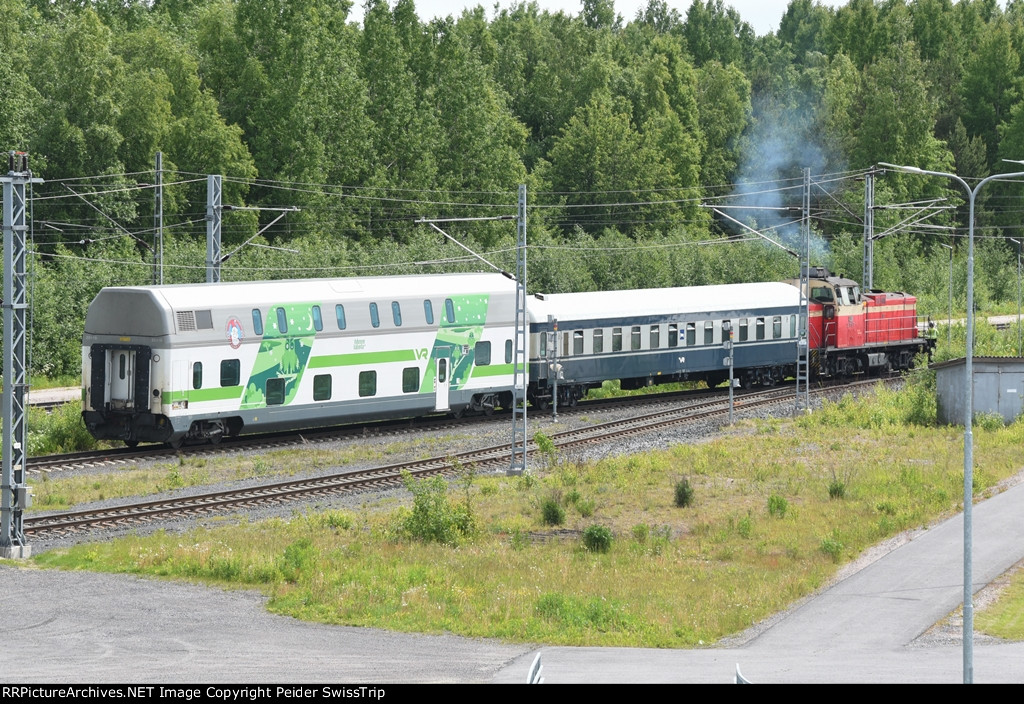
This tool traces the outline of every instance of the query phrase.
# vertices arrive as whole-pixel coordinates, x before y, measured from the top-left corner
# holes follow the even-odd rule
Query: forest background
[[[480,270],[482,264],[417,219],[471,218],[444,224],[446,230],[505,271],[514,269],[515,222],[494,217],[515,215],[518,184],[528,186],[529,291],[582,291],[770,280],[794,277],[803,201],[803,168],[810,168],[813,262],[861,279],[866,174],[880,161],[954,172],[970,180],[1022,168],[1003,159],[1024,159],[1024,0],[911,0],[853,0],[839,8],[792,0],[775,33],[759,36],[722,0],[695,1],[684,15],[657,0],[631,18],[619,17],[611,0],[583,0],[578,14],[549,13],[528,2],[486,14],[481,6],[446,19],[420,21],[413,0],[368,0],[362,24],[348,20],[352,4],[344,0],[0,0],[0,148],[28,151],[33,174],[45,181],[32,187],[32,371],[49,375],[77,375],[85,310],[100,286],[153,282],[156,152],[163,152],[163,282],[205,281],[207,174],[223,174],[223,281]],[[950,275],[955,309],[964,311],[967,211],[963,192],[948,180],[889,171],[874,178],[875,256],[874,287],[916,293],[923,313],[945,319]],[[1021,185],[995,181],[981,192],[978,221],[977,298],[985,310],[1017,310]],[[784,247],[752,234],[759,229]]]

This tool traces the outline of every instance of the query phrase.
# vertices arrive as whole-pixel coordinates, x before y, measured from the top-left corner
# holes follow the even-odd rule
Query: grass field
[[[824,585],[840,565],[877,541],[959,510],[962,491],[962,429],[932,427],[926,378],[897,393],[880,387],[872,397],[859,400],[848,397],[798,421],[746,421],[728,435],[697,445],[678,446],[656,453],[588,462],[558,456],[546,469],[528,477],[474,476],[470,470],[450,485],[410,484],[416,500],[368,503],[348,511],[309,512],[257,523],[225,518],[221,527],[137,537],[43,553],[34,559],[45,566],[154,575],[262,590],[275,612],[323,622],[559,644],[682,647],[711,643],[742,630]],[[975,434],[975,491],[984,491],[1019,470],[1024,422],[1007,427],[981,422]],[[235,461],[235,469],[179,465],[150,480],[155,490],[177,472],[180,481],[202,483],[221,471],[277,473],[291,466],[342,464],[346,458],[312,450]],[[90,490],[54,479],[47,488],[73,502]],[[692,490],[692,504],[676,506],[677,485],[685,478]],[[609,529],[610,545],[583,539],[596,536],[594,525]]]

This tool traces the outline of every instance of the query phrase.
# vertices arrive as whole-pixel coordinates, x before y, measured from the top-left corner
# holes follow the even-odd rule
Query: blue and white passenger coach
[[[799,293],[792,284],[770,282],[744,284],[546,295],[540,294],[529,300],[531,402],[544,407],[551,399],[553,378],[548,334],[557,331],[557,362],[560,366],[559,403],[574,403],[590,388],[599,387],[604,380],[619,379],[624,390],[683,380],[704,379],[711,387],[727,379],[722,323],[728,319],[733,327],[737,376],[743,384],[771,384],[793,374],[795,368]]]

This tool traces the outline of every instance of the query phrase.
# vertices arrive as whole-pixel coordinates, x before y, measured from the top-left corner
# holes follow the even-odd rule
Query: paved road
[[[380,631],[308,624],[266,613],[260,596],[116,575],[54,572],[0,565],[5,644],[0,682],[522,682],[536,648],[449,636],[411,636]],[[921,633],[958,606],[962,593],[962,519],[958,516],[926,532],[789,613],[752,640],[736,648],[672,650],[542,647],[546,682],[729,682],[737,662],[747,678],[757,682],[961,682],[962,654],[959,642],[914,641]],[[1024,557],[1024,483],[975,506],[975,579],[980,587]],[[1024,644],[979,644],[975,645],[975,682],[1024,682]]]

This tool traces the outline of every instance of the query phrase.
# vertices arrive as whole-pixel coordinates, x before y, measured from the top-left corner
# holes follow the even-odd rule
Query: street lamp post
[[[1021,240],[1013,238],[1009,238],[1011,242],[1017,243],[1018,247],[1017,267],[1018,289],[1017,301],[1018,305],[1017,318],[1018,342],[1018,357],[1022,357],[1022,340],[1021,317]]]
[[[967,277],[967,315],[964,392],[965,400],[964,469],[964,562],[963,633],[963,679],[965,684],[973,683],[973,615],[972,592],[972,554],[973,442],[972,424],[973,408],[974,281],[974,251],[975,203],[978,192],[990,181],[1024,177],[1024,172],[993,175],[980,180],[973,190],[961,177],[951,173],[927,170],[909,166],[902,166],[880,162],[881,166],[909,173],[944,177],[956,181],[968,195],[969,205]]]
[[[953,272],[953,246],[939,243],[939,246],[949,249],[949,269],[948,292],[948,308],[947,331],[947,344],[951,349],[951,318],[953,294],[952,295]]]

